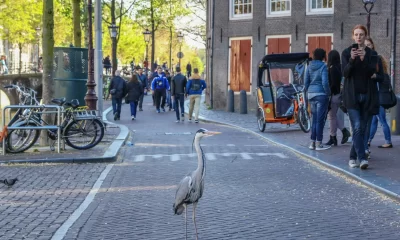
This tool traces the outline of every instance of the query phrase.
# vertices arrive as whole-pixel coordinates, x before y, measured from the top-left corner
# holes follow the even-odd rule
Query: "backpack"
[[[194,91],[200,91],[201,89],[201,81],[197,79],[196,80],[192,80],[191,90]]]
[[[380,83],[379,84],[379,100],[380,104],[384,109],[388,109],[394,107],[397,103],[397,98],[395,94],[392,89],[391,83],[390,82],[390,78],[388,74],[384,74],[384,81]]]

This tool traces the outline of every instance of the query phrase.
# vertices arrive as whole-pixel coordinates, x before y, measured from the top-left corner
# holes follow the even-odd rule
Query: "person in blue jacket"
[[[313,59],[310,64],[306,71],[305,76],[305,88],[311,108],[312,119],[311,138],[311,143],[309,147],[312,150],[325,150],[331,147],[322,144],[323,135],[323,131],[326,117],[328,110],[329,101],[329,97],[331,94],[329,83],[327,67],[323,60],[326,59],[326,51],[320,48],[316,48],[313,53]]]
[[[166,91],[171,89],[167,79],[163,73],[161,67],[158,67],[157,70],[158,75],[153,79],[151,86],[154,96],[157,113],[160,113],[160,106],[161,104],[161,108],[165,113],[165,109]]]
[[[187,83],[186,88],[187,93],[189,96],[190,102],[189,109],[189,113],[188,120],[191,121],[193,113],[193,109],[195,113],[195,122],[197,123],[199,122],[198,118],[199,114],[200,103],[201,99],[201,95],[204,89],[206,89],[206,81],[202,80],[199,74],[198,68],[194,68],[193,70],[193,74]]]

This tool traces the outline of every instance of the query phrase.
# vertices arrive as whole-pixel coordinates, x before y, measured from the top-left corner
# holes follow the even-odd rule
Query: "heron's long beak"
[[[207,131],[206,134],[207,136],[211,136],[219,134],[221,134],[221,132]]]

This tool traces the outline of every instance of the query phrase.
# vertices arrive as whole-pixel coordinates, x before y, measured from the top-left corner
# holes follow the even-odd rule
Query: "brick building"
[[[352,44],[351,33],[353,27],[357,24],[366,24],[367,20],[366,15],[359,15],[366,13],[362,0],[215,0],[208,1],[207,18],[207,52],[208,56],[207,75],[208,88],[206,92],[206,100],[209,104],[212,97],[214,109],[225,109],[227,102],[227,93],[229,89],[235,90],[235,109],[239,107],[239,90],[246,90],[248,98],[248,109],[255,109],[257,104],[255,99],[257,84],[256,79],[257,65],[264,55],[270,53],[305,52],[311,52],[318,47],[323,48],[328,52],[334,48],[340,52]],[[396,0],[377,0],[372,11],[375,15],[371,15],[371,36],[374,40],[376,50],[388,60],[395,59],[394,74],[393,74],[396,92],[400,94],[400,6],[395,7]],[[211,84],[212,80],[213,93],[211,98]],[[396,28],[393,22],[396,15]],[[393,41],[397,43],[393,49]],[[214,4],[215,15],[212,10]],[[394,57],[392,50],[396,51]]]

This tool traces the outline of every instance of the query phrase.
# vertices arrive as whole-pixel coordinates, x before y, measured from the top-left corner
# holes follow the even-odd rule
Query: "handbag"
[[[393,93],[392,87],[390,82],[390,78],[388,74],[385,74],[384,79],[385,80],[381,83],[379,83],[379,99],[380,107],[381,105],[384,109],[388,109],[394,107],[397,103],[397,98],[394,92]]]

